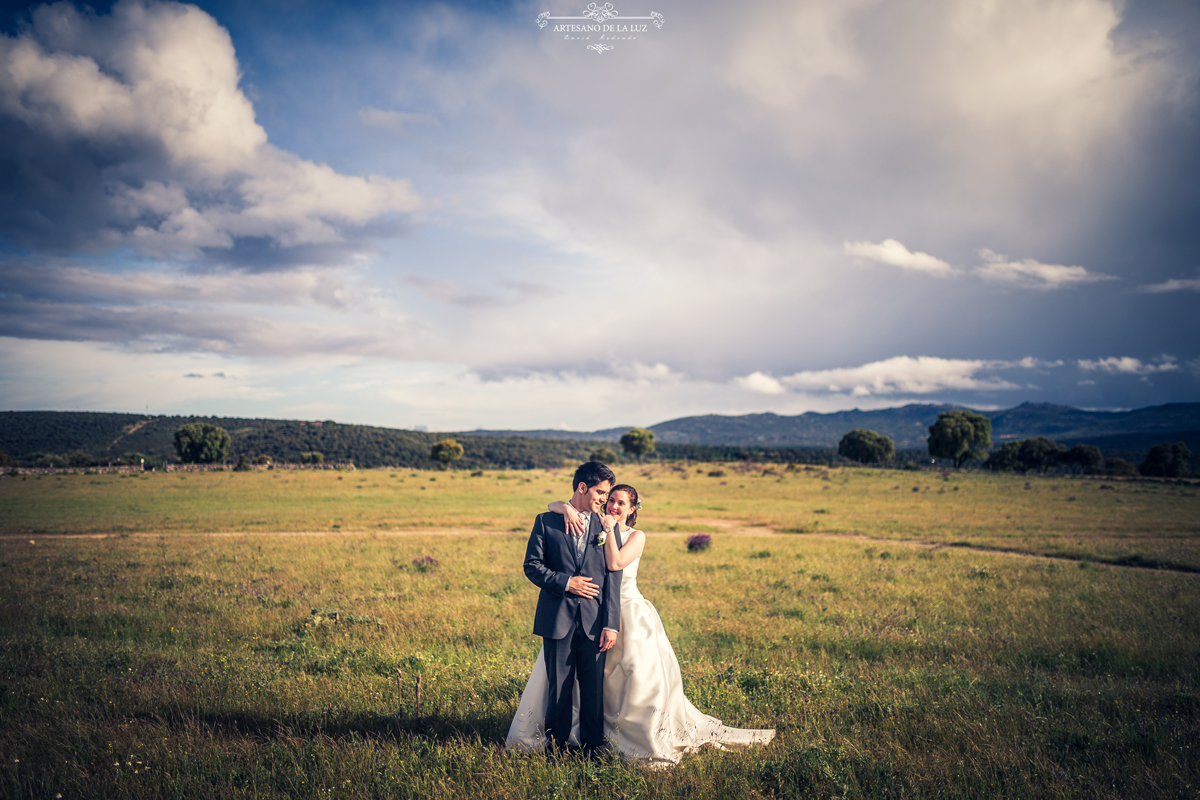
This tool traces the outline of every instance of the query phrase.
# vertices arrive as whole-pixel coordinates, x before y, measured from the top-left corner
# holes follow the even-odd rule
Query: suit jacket
[[[604,628],[619,630],[620,618],[620,588],[623,571],[609,572],[606,567],[603,548],[594,543],[602,528],[599,514],[592,513],[583,559],[577,559],[573,537],[566,532],[566,521],[563,515],[547,512],[536,517],[527,547],[523,570],[529,580],[541,589],[536,607],[533,634],[547,638],[560,639],[568,635],[578,613],[582,628],[589,638],[597,639]],[[566,591],[569,578],[578,575],[589,577],[601,591],[597,598],[584,598]],[[621,544],[620,531],[613,531],[617,544]]]

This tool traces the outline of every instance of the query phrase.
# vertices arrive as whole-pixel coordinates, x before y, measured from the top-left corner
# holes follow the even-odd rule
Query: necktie
[[[584,555],[587,532],[590,529],[591,514],[581,515],[584,526],[585,534],[576,534],[572,531],[574,537],[574,545],[577,558],[582,559]]]

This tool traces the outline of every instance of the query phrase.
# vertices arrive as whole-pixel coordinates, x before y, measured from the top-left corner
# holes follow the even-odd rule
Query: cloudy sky
[[[1200,10],[1192,0],[1123,3],[1098,0],[801,0],[739,3],[662,0],[614,1],[613,33],[564,33],[560,25],[592,25],[582,1],[443,3],[200,2],[122,2],[4,6],[0,46],[0,408],[135,411],[316,419],[440,430],[645,425],[695,413],[802,412],[946,401],[993,409],[1033,401],[1115,409],[1200,399]]]

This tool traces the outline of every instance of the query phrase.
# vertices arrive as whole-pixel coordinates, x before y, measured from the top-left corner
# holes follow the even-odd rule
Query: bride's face
[[[631,499],[626,491],[617,491],[610,494],[606,509],[607,515],[615,517],[624,523],[632,509]]]

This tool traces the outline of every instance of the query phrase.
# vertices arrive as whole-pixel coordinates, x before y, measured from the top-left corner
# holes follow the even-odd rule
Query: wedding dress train
[[[680,666],[655,607],[641,595],[637,585],[638,558],[625,568],[621,587],[621,631],[606,660],[603,695],[605,736],[624,757],[661,765],[676,764],[684,754],[707,744],[719,748],[769,743],[776,731],[729,728],[716,718],[701,713],[684,695]],[[506,747],[530,751],[542,750],[547,741],[544,724],[549,691],[543,652],[539,654],[506,738]],[[570,740],[578,743],[577,721]],[[578,687],[574,703],[578,706]]]

